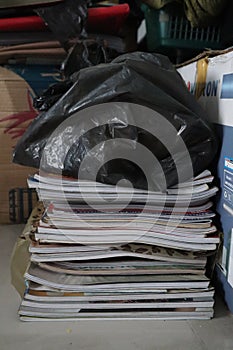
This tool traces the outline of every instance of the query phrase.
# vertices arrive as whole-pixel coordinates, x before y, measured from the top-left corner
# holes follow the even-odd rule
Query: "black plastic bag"
[[[46,111],[51,107],[69,90],[73,84],[70,80],[67,80],[53,84],[45,91],[40,96],[36,96],[33,100],[33,107],[37,109],[39,111]]]
[[[68,55],[62,65],[61,69],[65,77],[68,78],[74,73],[79,71],[80,69],[107,62],[107,54],[106,50],[103,45],[104,44],[93,39],[88,39],[81,41],[77,42],[70,50]]]
[[[152,161],[145,163],[149,174],[149,188],[155,190],[162,190],[177,183],[179,174],[179,181],[186,181],[190,176],[187,157],[182,145],[183,141],[190,157],[195,175],[207,168],[216,153],[218,143],[211,126],[205,119],[205,113],[187,89],[184,82],[166,56],[136,52],[118,57],[112,63],[99,65],[81,70],[72,76],[73,84],[69,91],[47,112],[40,114],[32,123],[24,134],[16,147],[14,155],[14,162],[28,166],[41,167],[43,170],[74,177],[78,177],[78,171],[85,157],[90,159],[89,165],[80,177],[96,180],[105,183],[116,184],[120,179],[125,178],[132,182],[135,188],[148,188],[148,180],[145,176],[143,169],[132,161],[119,156],[109,160],[109,153],[113,153],[120,148],[124,152],[132,151],[138,152],[141,144],[158,159],[159,164]],[[113,111],[105,124],[101,125],[99,121],[101,105],[112,101],[109,108]],[[50,159],[46,159],[40,164],[45,147],[54,130],[58,132],[51,140]],[[81,110],[85,114],[84,118],[75,115],[76,126],[71,126],[59,129],[63,122],[68,122],[71,116]],[[131,105],[138,107],[140,119],[135,124],[134,110]],[[102,164],[97,173],[93,166],[97,160]],[[79,131],[86,130],[80,137],[73,138],[74,133]],[[113,141],[113,148],[109,151],[106,141]],[[94,106],[94,114],[89,113],[90,106]],[[162,129],[158,117],[166,127]],[[163,134],[155,136],[157,129]],[[72,138],[72,142],[67,149],[68,141]],[[123,102],[122,106],[117,106],[117,102]],[[147,108],[148,112],[144,113],[142,108]],[[156,114],[151,118],[151,111]],[[116,141],[122,139],[122,143]],[[165,181],[161,180],[165,176]]]
[[[55,34],[56,38],[60,41],[62,45],[66,46],[66,44],[70,39],[86,37],[86,32],[85,28],[86,24],[87,16],[88,15],[87,10],[88,1],[84,0],[64,0],[63,2],[55,4],[48,6],[38,8],[34,11],[48,24],[49,29]]]
[[[106,63],[108,59],[108,50],[106,50],[101,42],[93,39],[87,39],[89,40],[78,41],[70,50],[68,55],[62,64],[61,70],[65,78],[64,81],[53,84],[39,96],[36,96],[33,100],[33,106],[39,111],[46,111],[50,108],[70,89],[73,84],[69,77],[74,73],[77,72],[81,69],[102,63]]]

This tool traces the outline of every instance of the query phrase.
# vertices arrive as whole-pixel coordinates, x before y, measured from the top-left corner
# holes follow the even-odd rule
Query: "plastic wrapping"
[[[65,80],[65,81],[53,84],[45,91],[44,91],[42,95],[38,96],[33,99],[33,107],[37,109],[39,111],[46,111],[52,106],[69,90],[73,83],[69,80]]]
[[[85,27],[87,18],[87,7],[88,1],[84,0],[65,0],[62,2],[54,5],[38,8],[34,11],[47,23],[50,30],[54,33],[56,37],[62,44],[66,44],[69,39],[80,37],[85,37],[86,35]]]
[[[68,55],[62,65],[61,69],[66,80],[62,82],[56,83],[52,85],[45,91],[40,96],[36,96],[33,100],[33,106],[39,111],[46,111],[50,108],[70,89],[73,84],[69,77],[75,72],[78,72],[80,69],[107,62],[108,53],[104,47],[100,42],[93,39],[90,39],[77,42],[70,51]]]
[[[79,71],[80,69],[107,62],[107,54],[105,49],[102,43],[97,41],[93,39],[90,39],[77,42],[71,50],[62,65],[62,70],[66,78],[68,78],[74,73]]]
[[[119,156],[118,148],[125,153],[133,151],[140,152],[140,144],[156,157],[159,164],[149,160],[145,167],[151,178],[150,188],[157,190],[162,190],[177,183],[178,179],[177,171],[183,175],[182,181],[187,180],[188,176],[186,160],[179,140],[182,139],[190,156],[193,167],[194,176],[208,167],[216,152],[218,143],[211,126],[205,119],[205,114],[194,98],[188,91],[182,79],[166,56],[136,52],[120,56],[110,63],[83,69],[72,76],[73,84],[69,91],[47,112],[40,114],[31,124],[17,145],[14,154],[14,162],[21,164],[38,168],[48,171],[74,177],[78,177],[78,171],[85,157],[90,159],[84,177],[106,183],[115,184],[122,178],[129,179],[136,188],[147,188],[148,184],[143,169],[132,161]],[[101,106],[109,101],[106,107],[110,106],[110,114],[105,124],[100,122]],[[75,115],[77,125],[58,129],[64,121],[69,121],[69,117]],[[49,156],[45,162],[40,163],[47,142],[49,138],[52,147],[49,151]],[[94,164],[97,160],[102,165],[96,174]],[[69,141],[76,131],[79,136],[72,140],[72,146],[68,147]],[[138,106],[138,121],[131,105]],[[112,149],[107,147],[108,140],[113,141]],[[89,106],[94,106],[95,115],[90,110]],[[109,159],[109,154],[115,154],[115,159]],[[83,118],[75,113],[82,110]],[[57,134],[53,137],[53,131],[57,129]],[[144,113],[142,108],[147,108],[148,112]],[[165,182],[158,180],[164,176]],[[165,126],[161,130],[161,121]],[[123,102],[119,106],[116,102]],[[155,134],[158,129],[160,134]]]

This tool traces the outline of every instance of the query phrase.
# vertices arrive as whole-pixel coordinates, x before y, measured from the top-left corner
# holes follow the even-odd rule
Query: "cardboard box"
[[[26,181],[28,174],[35,173],[36,169],[25,167],[12,163],[12,156],[14,147],[20,137],[37,114],[37,112],[33,107],[33,97],[37,94],[39,94],[51,84],[59,80],[59,72],[57,67],[47,66],[36,66],[11,65],[13,66],[0,67],[0,94],[1,98],[0,111],[0,147],[1,151],[0,156],[0,223],[9,223],[9,192],[12,188],[23,187],[27,187]]]
[[[220,215],[221,224],[224,235],[224,245],[222,259],[217,269],[218,276],[225,293],[225,298],[229,308],[233,314],[233,240],[232,236],[233,226],[233,50],[230,49],[223,52],[215,52],[205,53],[192,62],[178,69],[186,83],[188,88],[197,98],[201,106],[205,109],[207,118],[214,124],[222,142],[217,167],[217,172],[220,182],[220,189],[219,200],[217,206],[217,210]],[[214,57],[210,57],[216,54]]]

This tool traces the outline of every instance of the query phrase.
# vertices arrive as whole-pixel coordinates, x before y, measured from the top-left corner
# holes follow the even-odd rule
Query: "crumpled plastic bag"
[[[92,39],[88,39],[86,40],[80,41],[75,44],[69,52],[69,53],[62,65],[61,69],[65,77],[68,78],[74,73],[80,70],[80,69],[88,67],[102,63],[107,63],[108,59],[107,60],[108,55],[106,50],[102,42]]]
[[[36,96],[33,100],[33,107],[39,111],[46,111],[52,106],[69,90],[72,85],[72,83],[69,79],[64,81],[53,84],[45,91],[39,96]]]
[[[142,169],[132,161],[119,157],[108,161],[109,153],[113,153],[120,148],[122,152],[134,151],[138,152],[141,144],[156,157],[159,163],[151,162],[147,165],[150,178],[150,189],[162,190],[178,183],[178,173],[183,175],[179,180],[184,181],[188,179],[187,166],[180,140],[182,139],[189,153],[195,175],[207,168],[216,153],[218,142],[211,126],[205,118],[205,113],[188,90],[184,82],[167,57],[150,53],[136,52],[120,56],[110,63],[83,69],[72,76],[73,85],[59,101],[46,112],[40,114],[31,124],[16,146],[13,162],[38,168],[41,166],[43,170],[74,177],[78,177],[78,171],[86,156],[93,160],[93,167],[90,160],[88,170],[85,174],[86,178],[110,184],[116,184],[119,179],[126,178],[137,188],[148,188],[148,182]],[[146,128],[136,126],[133,113],[127,114],[124,103],[132,104],[155,111],[155,116],[149,118],[150,112],[141,114],[139,122]],[[108,117],[108,122],[101,125],[97,105],[111,102],[113,106],[113,112]],[[51,137],[52,133],[78,111],[87,112],[84,118],[76,116],[76,126],[69,126],[64,131],[62,127],[56,136]],[[154,136],[153,131],[161,127],[156,115],[166,122],[174,129],[170,134],[169,128],[161,131],[166,135],[165,140]],[[52,157],[46,159],[40,164],[46,144],[50,137],[51,152]],[[69,143],[75,132],[79,133],[86,129],[87,125],[91,127],[79,137],[72,138],[72,147]],[[92,174],[96,171],[94,164],[98,160],[103,163],[97,174]],[[96,106],[96,114],[92,115],[88,111],[90,106]],[[109,151],[106,141],[113,140],[113,148]],[[166,182],[159,181],[164,175]],[[118,102],[123,102],[120,106],[114,105]],[[116,141],[122,138],[120,145]],[[178,170],[174,157],[178,162]]]
[[[47,24],[50,30],[54,33],[56,37],[62,44],[66,46],[68,41],[71,39],[79,37],[79,38],[86,37],[86,32],[85,28],[88,14],[87,9],[88,1],[84,0],[65,0],[60,3],[55,4],[48,6],[37,8],[35,11]]]
[[[61,71],[66,80],[53,84],[39,96],[36,96],[33,100],[33,106],[39,111],[46,111],[50,108],[70,89],[73,84],[69,77],[74,73],[77,72],[81,69],[102,63],[106,63],[109,59],[108,52],[105,48],[101,42],[93,39],[88,39],[86,40],[78,41],[70,50],[66,58],[62,64]]]

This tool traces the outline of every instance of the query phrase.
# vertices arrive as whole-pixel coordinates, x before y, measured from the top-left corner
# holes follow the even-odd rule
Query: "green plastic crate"
[[[203,28],[194,28],[182,13],[177,14],[166,9],[158,10],[152,8],[146,5],[142,5],[142,10],[143,10],[146,22],[147,36],[147,42],[148,50],[151,51],[175,48],[176,49],[186,49],[201,50],[206,48],[215,49],[221,49],[220,34],[221,36],[221,29],[220,25],[216,26],[210,26]]]

